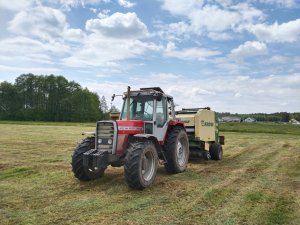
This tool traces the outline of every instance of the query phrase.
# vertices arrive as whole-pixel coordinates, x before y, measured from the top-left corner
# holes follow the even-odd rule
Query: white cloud
[[[249,76],[228,76],[212,77],[209,79],[192,79],[188,78],[182,79],[173,79],[171,83],[168,79],[160,81],[160,86],[164,92],[174,97],[174,101],[179,105],[176,109],[191,107],[199,107],[210,106],[214,110],[221,112],[235,112],[244,113],[267,112],[271,113],[281,111],[299,111],[300,101],[298,97],[300,94],[300,74],[295,74],[291,75],[281,75],[276,76],[272,75],[259,78],[252,78]],[[143,79],[148,75],[142,75],[139,79],[133,80],[129,83],[111,82],[103,82],[85,83],[86,86],[97,92],[101,95],[105,95],[106,99],[110,99],[112,93],[121,94],[126,91],[126,86],[131,85],[133,91],[142,87],[157,86],[157,79]],[[121,106],[121,98],[114,103],[120,108]],[[149,76],[155,76],[154,73]],[[156,77],[161,76],[158,73]],[[285,103],[284,106],[280,104]],[[184,77],[182,74],[180,77]]]
[[[0,0],[0,9],[2,8],[7,10],[16,11],[23,10],[29,7],[30,6],[32,6],[35,1],[33,0],[8,0],[10,1],[4,0]]]
[[[257,21],[262,21],[265,17],[264,13],[260,10],[254,7],[248,3],[241,3],[235,4],[231,1],[221,2],[223,1],[209,1],[204,4],[204,1],[189,0],[187,1],[183,0],[177,1],[175,5],[173,0],[163,0],[162,8],[168,11],[173,15],[178,16],[178,15],[188,20],[189,28],[185,30],[198,35],[208,35],[208,37],[214,40],[226,40],[231,39],[231,35],[227,32],[238,31],[238,26],[252,24]]]
[[[86,22],[86,30],[92,32],[99,33],[105,36],[117,38],[138,38],[145,37],[148,33],[146,25],[142,22],[140,20],[135,13],[127,13],[125,14],[117,12],[108,17],[100,19],[91,19]]]
[[[151,74],[146,76],[147,78],[147,80],[159,80],[159,82],[171,81],[174,80],[182,78],[180,75],[178,75],[171,73],[153,73]],[[145,78],[140,76],[137,76],[130,78],[130,80],[135,83],[143,83],[145,80]]]
[[[138,40],[130,39],[114,39],[104,36],[100,34],[90,34],[84,41],[82,47],[77,49],[77,51],[73,52],[72,56],[68,57],[63,60],[65,65],[73,67],[96,66],[107,66],[116,61],[119,61],[143,55],[146,51],[160,51],[161,47],[151,43],[142,42]]]
[[[22,65],[26,62],[33,66],[35,62],[37,67],[42,64],[50,64],[51,62],[70,67],[83,67],[87,66],[102,67],[115,67],[120,61],[139,56],[140,58],[145,52],[156,51],[160,51],[162,47],[150,42],[143,42],[137,39],[146,37],[148,33],[146,25],[140,21],[135,13],[116,13],[101,19],[88,20],[86,24],[87,30],[93,32],[88,34],[80,29],[74,29],[67,23],[65,14],[60,10],[42,6],[32,8],[28,8],[17,13],[11,22],[9,22],[9,31],[17,35],[20,35],[13,38],[0,40],[0,53],[9,57],[5,60],[6,65],[11,65],[13,59],[18,59]],[[37,59],[36,55],[48,55],[48,59]],[[109,11],[101,11],[104,13],[109,13]]]
[[[180,42],[184,40],[184,39],[188,39],[190,36],[190,26],[186,23],[182,21],[181,22],[175,23],[165,24],[161,24],[159,23],[154,26],[158,29],[160,30],[155,33],[155,34],[160,37],[165,39],[169,41],[178,41]]]
[[[38,6],[33,8],[28,8],[17,13],[14,17],[9,23],[8,30],[15,34],[26,36],[30,38],[37,38],[44,41],[51,42],[49,43],[58,41],[63,42],[68,41],[77,42],[81,42],[85,36],[84,32],[80,29],[76,29],[70,28],[69,24],[67,23],[65,14],[59,10],[47,7],[42,6]]]
[[[210,50],[205,48],[189,48],[177,50],[177,49],[174,43],[173,42],[169,42],[164,52],[165,56],[170,57],[177,58],[183,60],[197,60],[201,61],[206,59],[207,58],[221,54],[219,51]]]
[[[40,38],[44,40],[51,40],[56,39],[61,36],[67,24],[65,15],[61,11],[51,8],[39,6],[37,7],[23,10],[16,14],[12,21],[9,22],[9,30],[14,33],[27,36]]]
[[[110,13],[110,10],[109,10],[105,9],[107,10],[102,10],[102,11],[98,13],[98,17],[101,19],[105,18],[109,16],[108,14]]]
[[[16,37],[14,38],[10,38],[1,40],[0,43],[0,53],[7,56],[24,55],[36,53],[47,53],[54,54],[58,57],[70,52],[70,48],[69,46],[59,42],[44,43],[40,41],[36,40],[26,37]]]
[[[189,16],[191,20],[191,26],[195,33],[199,33],[203,32],[203,29],[207,31],[220,32],[224,31],[231,28],[231,27],[240,22],[241,19],[239,14],[236,12],[229,11],[221,9],[216,6],[205,6],[202,10],[196,11],[191,12]]]
[[[45,0],[41,0],[39,1],[44,2],[53,5],[58,6],[63,10],[69,11],[73,8],[76,8],[80,6],[84,8],[88,5],[91,6],[96,5],[102,3],[107,3],[111,1],[109,0],[53,0],[49,1]],[[93,8],[92,11],[95,11]]]
[[[118,0],[119,5],[124,7],[127,8],[131,8],[137,4],[135,3],[133,3],[127,0]]]
[[[262,24],[251,25],[245,28],[252,33],[260,40],[268,42],[296,42],[300,37],[300,19],[295,20],[284,23],[280,24],[279,25],[276,21],[273,25]]]
[[[295,7],[297,6],[297,2],[296,1],[298,0],[259,0],[259,2],[266,4],[270,4],[280,6],[278,7],[283,7],[290,8]]]
[[[35,67],[37,66],[31,67],[24,67],[8,66],[0,65],[0,71],[5,72],[11,73],[12,72],[16,72],[24,74],[28,73],[43,74],[54,74],[60,72],[61,72],[61,70],[57,68],[53,67]]]
[[[233,39],[233,36],[231,34],[224,32],[219,33],[217,32],[210,32],[206,35],[211,39],[217,41],[224,41]]]
[[[268,50],[266,45],[264,43],[255,41],[247,41],[247,42],[232,50],[231,51],[230,56],[231,56],[238,59],[242,58],[252,57],[254,56],[266,54]]]
[[[173,0],[164,0],[163,3],[162,8],[166,10],[175,15],[181,15],[185,16],[192,12],[193,11],[197,10],[202,7],[203,3],[203,0],[176,0],[176,4]]]
[[[292,62],[293,60],[294,59],[285,56],[279,55],[273,55],[270,59],[266,60],[266,63],[269,64],[285,64],[289,62]]]

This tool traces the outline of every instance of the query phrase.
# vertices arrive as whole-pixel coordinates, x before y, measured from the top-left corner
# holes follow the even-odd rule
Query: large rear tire
[[[209,152],[211,156],[211,159],[214,160],[221,160],[223,156],[223,152],[222,147],[219,143],[214,143],[210,145]]]
[[[129,187],[133,189],[137,189],[141,190],[151,185],[154,181],[156,175],[158,164],[158,157],[156,148],[152,142],[136,142],[131,144],[127,151],[127,154],[125,160],[124,171],[126,181]]]
[[[105,169],[89,169],[84,167],[83,164],[83,154],[89,150],[95,148],[95,138],[93,137],[90,137],[83,139],[81,143],[78,144],[74,151],[72,158],[72,164],[71,162],[73,172],[75,177],[82,181],[87,181],[96,179],[101,177],[104,173]]]
[[[167,161],[165,164],[165,168],[167,172],[172,173],[179,173],[185,171],[185,170],[187,166],[189,155],[189,143],[187,135],[185,131],[182,127],[176,127],[174,128],[168,132],[165,145],[164,147],[165,151],[165,156]]]

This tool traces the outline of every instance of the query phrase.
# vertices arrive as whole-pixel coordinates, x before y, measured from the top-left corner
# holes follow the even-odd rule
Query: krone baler
[[[197,157],[202,156],[206,159],[221,160],[223,156],[223,152],[222,145],[224,145],[224,136],[219,136],[219,124],[216,112],[213,111],[208,107],[204,108],[198,108],[184,109],[176,112],[176,118],[181,119],[184,123],[189,138],[190,154],[191,157]]]

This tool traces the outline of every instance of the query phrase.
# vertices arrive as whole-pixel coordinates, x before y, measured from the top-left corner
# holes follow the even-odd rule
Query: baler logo
[[[214,123],[212,122],[207,122],[203,120],[201,120],[201,126],[208,126],[213,127],[214,125]]]

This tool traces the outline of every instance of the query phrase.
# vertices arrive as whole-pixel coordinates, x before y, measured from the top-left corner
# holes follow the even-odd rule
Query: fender
[[[174,119],[176,120],[170,120],[168,126],[167,132],[165,134],[163,141],[162,140],[160,144],[163,145],[164,145],[168,131],[174,127],[176,126],[180,126],[181,127],[186,131],[186,129],[184,123],[184,122],[179,119]]]
[[[163,151],[162,147],[160,143],[154,135],[150,134],[137,134],[132,136],[138,139],[144,139],[149,140],[153,142],[157,150],[158,155],[159,159],[163,160],[164,164],[166,162],[166,158]]]

